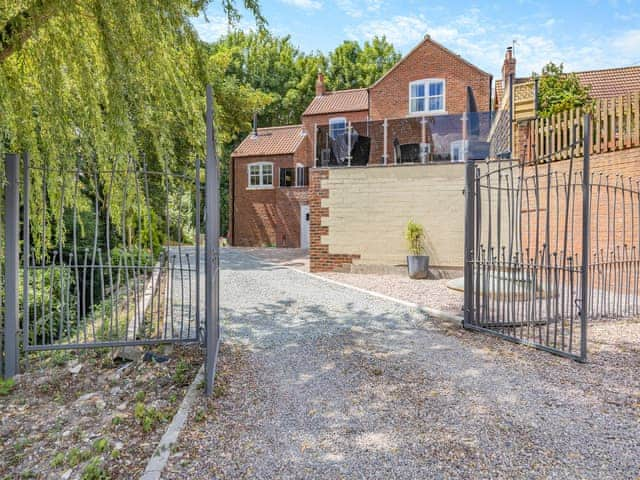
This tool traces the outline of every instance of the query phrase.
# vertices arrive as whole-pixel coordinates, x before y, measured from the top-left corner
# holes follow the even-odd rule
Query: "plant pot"
[[[407,256],[408,274],[411,279],[426,279],[428,275],[429,260],[429,256],[418,256],[411,255]]]

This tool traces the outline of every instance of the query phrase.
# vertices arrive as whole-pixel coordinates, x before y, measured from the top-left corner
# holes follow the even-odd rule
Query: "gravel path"
[[[194,411],[172,456],[164,479],[375,479],[478,478],[635,479],[640,471],[640,374],[638,342],[628,345],[624,351],[599,346],[589,365],[582,365],[491,337],[458,330],[443,330],[406,307],[315,279],[293,270],[266,264],[239,251],[223,251],[222,295],[224,337],[215,398]],[[629,323],[622,331],[640,332],[637,323]]]

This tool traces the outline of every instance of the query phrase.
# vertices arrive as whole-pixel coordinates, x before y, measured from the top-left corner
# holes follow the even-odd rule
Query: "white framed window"
[[[329,134],[331,138],[335,139],[339,136],[345,134],[347,130],[347,122],[346,118],[342,117],[337,117],[329,119]]]
[[[446,88],[444,79],[424,79],[411,82],[409,86],[409,114],[426,114],[445,113],[445,94]]]
[[[273,164],[269,162],[259,162],[259,163],[248,164],[248,188],[258,189],[259,188],[273,188]]]

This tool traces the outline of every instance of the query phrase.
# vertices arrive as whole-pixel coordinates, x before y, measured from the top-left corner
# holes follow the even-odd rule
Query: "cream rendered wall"
[[[329,190],[329,197],[322,200],[322,207],[329,208],[329,217],[322,217],[322,225],[328,227],[328,235],[322,236],[321,242],[329,245],[329,254],[361,255],[353,264],[376,265],[405,265],[407,252],[404,231],[410,218],[425,226],[425,245],[432,266],[443,268],[463,268],[464,216],[464,164],[429,164],[423,165],[373,166],[331,169],[328,179],[322,181],[321,188]]]

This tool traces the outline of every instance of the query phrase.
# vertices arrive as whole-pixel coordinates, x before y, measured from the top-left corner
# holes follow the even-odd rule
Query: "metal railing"
[[[213,91],[207,87],[207,160],[202,172],[199,159],[190,166],[171,168],[169,161],[156,159],[148,164],[143,155],[115,158],[107,168],[90,159],[81,157],[48,159],[32,165],[29,155],[5,154],[3,185],[3,207],[0,213],[0,267],[2,346],[2,375],[10,378],[19,371],[19,352],[197,342],[202,342],[206,348],[206,393],[212,393],[220,336],[219,309],[219,170],[213,126]],[[206,174],[206,182],[201,184],[201,174]]]
[[[640,310],[640,181],[601,171],[591,171],[591,119],[588,115],[580,119],[580,136],[574,132],[565,161],[555,161],[556,150],[546,157],[530,163],[510,159],[489,161],[484,164],[467,163],[465,231],[465,327],[486,332],[582,361],[586,361],[588,320],[637,316]]]

